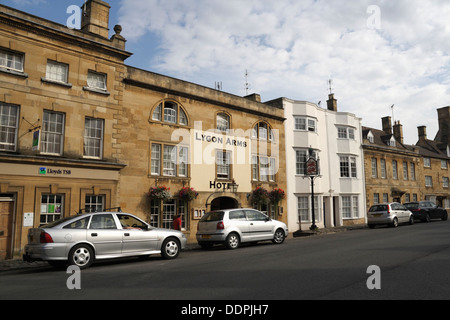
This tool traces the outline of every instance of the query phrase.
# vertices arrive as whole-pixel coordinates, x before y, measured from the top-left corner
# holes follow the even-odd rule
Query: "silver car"
[[[394,202],[392,203],[387,203],[372,205],[369,210],[368,215],[368,226],[373,229],[377,225],[389,225],[393,227],[397,227],[401,223],[405,223],[414,224],[414,218],[412,212],[407,209],[406,207],[399,203]]]
[[[174,230],[153,228],[145,222],[133,215],[120,212],[97,212],[64,218],[39,228],[30,229],[28,233],[28,243],[25,247],[25,252],[22,259],[26,261],[46,260],[52,265],[62,265],[66,264],[75,265],[83,269],[88,267],[96,260],[123,257],[160,254],[167,259],[173,259],[177,257],[180,251],[185,248],[187,240],[182,232]]]
[[[276,244],[282,244],[288,235],[288,227],[282,222],[271,219],[261,212],[253,209],[239,208],[241,209],[234,209],[214,211],[206,213],[199,222],[196,237],[198,244],[203,248],[207,248],[216,243],[224,244],[227,248],[232,249],[238,248],[240,243],[249,242],[254,242],[267,240],[271,240]]]

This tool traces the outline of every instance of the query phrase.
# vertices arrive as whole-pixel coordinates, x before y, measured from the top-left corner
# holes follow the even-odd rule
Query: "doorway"
[[[238,206],[238,202],[236,199],[229,197],[218,197],[211,202],[211,211],[217,210],[232,209],[240,207]]]
[[[13,219],[15,203],[14,201],[14,197],[10,196],[0,196],[0,260],[10,259],[11,257],[12,249]]]

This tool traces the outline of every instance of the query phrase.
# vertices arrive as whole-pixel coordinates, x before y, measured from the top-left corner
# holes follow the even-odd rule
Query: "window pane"
[[[62,152],[63,132],[64,120],[64,115],[49,111],[44,111],[43,127],[41,137],[41,149],[42,153],[56,154],[60,155]]]
[[[158,175],[160,174],[161,156],[161,145],[157,144],[152,144],[151,163],[151,174]]]
[[[106,76],[107,75],[98,73],[91,71],[88,72],[88,77],[87,81],[88,87],[102,90],[106,90]]]
[[[102,119],[98,119],[86,118],[85,123],[84,148],[84,155],[90,157],[101,158],[102,156],[103,130],[103,123],[104,123]]]
[[[16,142],[18,126],[18,107],[4,104],[0,103],[0,150],[9,151],[15,151],[16,147]]]
[[[46,74],[46,78],[52,80],[67,83],[68,66],[64,64],[52,61],[48,61],[47,65]]]

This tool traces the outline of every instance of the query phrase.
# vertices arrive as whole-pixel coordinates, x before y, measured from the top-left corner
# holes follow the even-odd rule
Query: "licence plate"
[[[372,214],[372,217],[378,217],[382,216],[382,214]]]
[[[210,239],[211,237],[211,235],[202,235],[202,239]]]

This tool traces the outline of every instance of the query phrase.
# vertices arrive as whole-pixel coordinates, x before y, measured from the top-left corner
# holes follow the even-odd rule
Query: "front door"
[[[11,258],[12,231],[13,218],[14,210],[14,203],[13,199],[7,199],[0,199],[0,260],[3,260]]]

